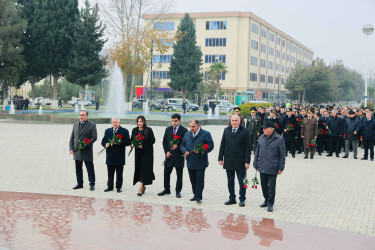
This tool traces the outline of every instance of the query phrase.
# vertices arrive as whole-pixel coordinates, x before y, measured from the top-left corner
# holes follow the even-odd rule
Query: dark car
[[[143,109],[144,102],[148,100],[140,99],[133,99],[132,106],[133,109]],[[151,103],[150,110],[160,110],[162,108],[162,104],[158,103],[160,102],[152,101]]]

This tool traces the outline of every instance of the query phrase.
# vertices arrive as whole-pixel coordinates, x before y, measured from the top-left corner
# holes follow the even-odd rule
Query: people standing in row
[[[133,128],[131,136],[131,140],[134,140],[139,134],[139,137],[144,138],[141,142],[139,146],[135,148],[135,168],[133,181],[133,185],[140,182],[139,189],[137,195],[141,196],[145,193],[146,185],[151,185],[155,177],[153,170],[154,157],[153,144],[155,143],[155,139],[153,131],[150,127],[147,126],[145,116],[141,115],[136,118],[137,123],[137,127]],[[133,145],[130,146],[133,147]]]
[[[112,127],[105,130],[104,136],[102,140],[101,145],[106,148],[106,160],[107,170],[108,176],[107,187],[104,192],[112,191],[114,188],[114,175],[116,172],[116,189],[118,193],[122,192],[123,176],[123,171],[125,163],[125,148],[130,145],[130,139],[128,130],[120,126],[120,120],[115,116],[112,120]],[[115,142],[111,144],[109,140],[113,140],[114,136],[122,138],[120,143]]]
[[[243,183],[243,180],[246,176],[246,171],[249,167],[250,163],[250,136],[248,130],[242,126],[239,116],[235,114],[231,116],[231,126],[224,129],[223,135],[221,141],[218,159],[219,164],[226,170],[228,185],[229,196],[229,200],[225,202],[225,206],[226,205],[236,204],[235,185],[235,175],[237,175],[239,186],[239,206],[244,208],[246,197],[246,190]]]
[[[184,136],[188,130],[183,126],[181,124],[181,117],[178,113],[171,115],[172,126],[167,127],[164,134],[163,139],[163,147],[165,155],[166,160],[164,164],[164,190],[157,195],[161,196],[171,193],[170,188],[170,176],[172,172],[173,168],[175,168],[177,177],[176,188],[176,197],[181,199],[181,193],[183,182],[184,157],[181,151],[181,146]],[[171,141],[176,137],[174,136],[179,136],[178,143],[171,145]]]
[[[78,189],[83,188],[83,172],[82,168],[84,161],[88,174],[90,188],[90,192],[95,190],[95,174],[93,160],[93,144],[97,139],[97,133],[96,124],[89,121],[88,118],[88,112],[85,110],[81,110],[79,114],[79,122],[74,123],[72,131],[70,138],[69,146],[70,154],[73,154],[73,158],[75,161],[76,174],[77,184],[73,189]],[[89,143],[85,148],[79,149],[80,141],[85,141],[85,138]]]

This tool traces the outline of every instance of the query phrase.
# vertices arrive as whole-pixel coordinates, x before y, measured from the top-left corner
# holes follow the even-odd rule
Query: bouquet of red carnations
[[[290,130],[294,130],[294,124],[287,124],[286,126],[286,130],[289,131]]]
[[[138,134],[131,142],[131,146],[132,144],[133,146],[130,151],[128,155],[129,156],[133,149],[136,148],[142,144],[142,142],[145,138],[145,137],[141,135],[143,134]]]
[[[188,153],[190,154],[194,152],[198,152],[201,156],[202,158],[203,154],[205,154],[208,150],[208,146],[209,148],[208,144],[198,143],[200,144],[197,144],[191,152]]]
[[[88,138],[84,139],[83,141],[79,140],[78,141],[79,144],[77,148],[72,151],[75,152],[79,150],[83,150],[87,148],[87,147],[90,143],[90,139],[86,139]]]
[[[312,139],[310,142],[309,146],[312,148],[316,147],[316,139]]]
[[[109,139],[109,142],[108,142],[110,145],[111,146],[120,144],[123,139],[123,136],[120,134],[117,135],[117,137],[114,133],[112,139]],[[99,156],[100,154],[104,152],[104,150],[106,150],[105,146],[101,151],[99,151],[97,155]]]
[[[179,135],[174,135],[174,137],[170,142],[171,150],[170,148],[169,153],[172,153],[172,146],[174,145],[178,145],[179,142],[181,138]],[[163,165],[164,165],[168,159],[165,155],[165,159],[162,164]]]
[[[297,118],[297,121],[301,127],[303,124],[303,120],[301,118]]]

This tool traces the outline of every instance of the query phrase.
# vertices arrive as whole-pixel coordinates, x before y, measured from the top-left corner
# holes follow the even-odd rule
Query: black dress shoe
[[[328,154],[325,156],[330,157],[332,156],[332,154]]]
[[[202,200],[200,199],[196,199],[197,204],[201,204],[202,202]]]
[[[236,204],[236,200],[232,199],[230,199],[223,204],[228,205]]]
[[[239,204],[240,207],[244,207],[245,205],[245,201],[240,201]]]
[[[260,207],[267,207],[267,203],[265,202],[261,204]]]
[[[321,156],[322,154],[323,153],[319,153],[317,154]]]
[[[167,190],[164,189],[163,191],[158,193],[158,196],[164,196],[166,194],[171,194],[171,192]]]
[[[305,156],[304,159],[308,159],[308,156]]]
[[[366,157],[362,158],[360,159],[362,160],[368,160],[368,158],[364,158]]]
[[[197,199],[198,198],[194,197],[189,200],[191,201],[196,201]]]
[[[83,188],[83,185],[75,185],[77,186],[73,187],[74,190]]]
[[[180,193],[176,193],[176,198],[181,198],[182,197]]]
[[[93,185],[90,186],[90,191],[94,191],[95,190],[95,186]]]
[[[313,159],[313,156],[310,156],[310,159]]]
[[[359,159],[356,157],[354,157],[354,159]]]
[[[117,188],[117,192],[120,193],[122,192],[122,188]]]
[[[113,188],[107,188],[103,191],[106,192],[113,191]]]
[[[344,158],[348,158],[348,156],[344,155],[346,156],[341,157]]]
[[[295,158],[295,155],[292,155],[292,158]]]
[[[371,161],[374,161],[374,158],[371,158]]]
[[[267,211],[268,212],[273,212],[273,206],[268,206]]]

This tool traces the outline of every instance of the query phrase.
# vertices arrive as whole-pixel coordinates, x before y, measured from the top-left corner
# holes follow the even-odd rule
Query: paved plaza
[[[185,209],[196,208],[213,211],[240,214],[261,218],[268,218],[286,222],[290,222],[352,232],[375,237],[375,162],[355,160],[351,154],[348,159],[320,156],[316,155],[315,160],[304,159],[302,154],[296,156],[295,160],[287,156],[285,172],[277,180],[276,200],[273,214],[258,206],[263,202],[262,192],[260,186],[257,190],[249,188],[247,194],[246,207],[235,205],[227,206],[223,204],[228,198],[226,174],[222,167],[218,165],[217,160],[220,142],[224,126],[202,126],[211,133],[216,147],[209,155],[210,164],[206,172],[205,188],[203,194],[203,203],[199,205],[188,200],[193,197],[186,167],[184,171],[184,185],[181,193],[182,198],[178,199],[174,196],[175,172],[171,174],[172,194],[162,197],[156,195],[163,190],[163,165],[164,155],[162,147],[162,139],[165,127],[152,127],[157,141],[154,146],[155,157],[154,170],[156,178],[152,186],[148,186],[145,195],[137,197],[138,185],[132,186],[134,167],[134,153],[127,157],[124,172],[123,193],[111,192],[102,192],[106,188],[107,174],[105,162],[105,154],[98,156],[94,155],[94,160],[96,176],[96,190],[92,192],[89,189],[86,170],[84,170],[84,189],[72,190],[76,183],[74,161],[69,154],[68,142],[73,125],[30,123],[0,120],[0,191],[20,192],[63,195],[124,200],[131,202],[143,202],[147,204],[160,204],[172,206],[180,206]],[[100,144],[104,131],[109,125],[97,125],[98,135],[98,140],[94,145],[94,152],[99,152],[102,148]],[[252,167],[247,173],[250,180],[255,172]],[[134,125],[123,124],[130,132]],[[359,149],[359,157],[363,157],[363,150]]]

